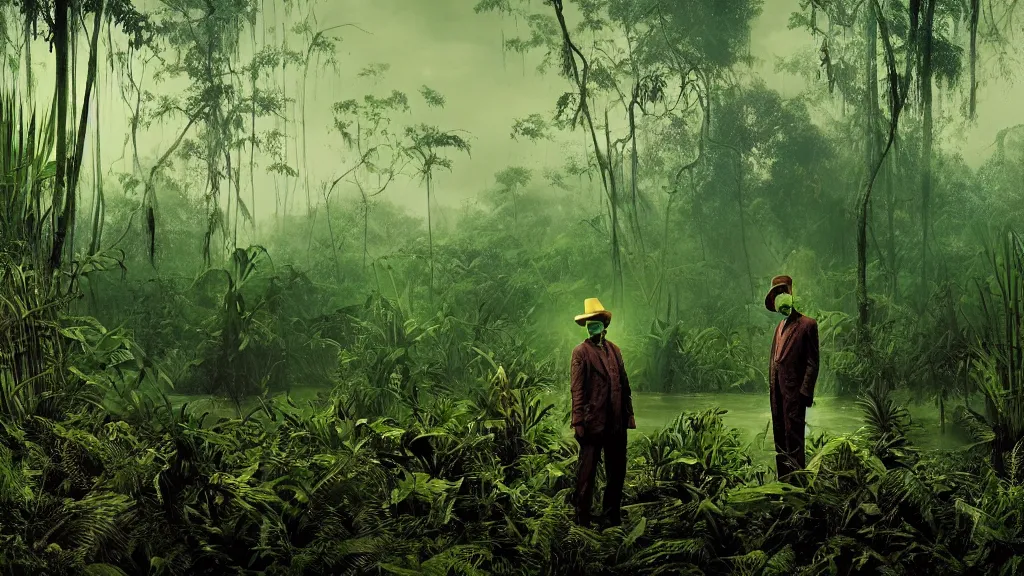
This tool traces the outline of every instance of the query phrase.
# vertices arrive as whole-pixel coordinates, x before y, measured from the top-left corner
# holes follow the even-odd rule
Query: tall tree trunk
[[[703,209],[703,205],[698,196],[698,190],[692,170],[690,176],[691,202],[693,213],[700,242],[702,255],[701,259],[702,263],[707,261],[707,255],[704,230]]]
[[[584,55],[572,42],[563,11],[563,4],[561,0],[555,0],[549,3],[554,10],[562,35],[562,39],[568,53],[566,75],[573,79],[579,95],[579,106],[578,113],[574,119],[573,126],[582,119],[587,128],[593,148],[595,158],[599,165],[599,169],[605,193],[610,205],[612,224],[612,256],[613,292],[612,301],[616,302],[618,288],[624,285],[621,264],[621,252],[617,235],[617,215],[615,207],[618,203],[616,185],[614,178],[614,163],[606,111],[605,132],[606,148],[602,153],[590,108],[588,86],[589,64]]]
[[[665,293],[667,305],[666,314],[666,322],[671,322],[671,294],[665,289],[667,284],[666,261],[669,249],[669,228],[672,206],[678,192],[678,190],[674,190],[668,197],[665,210],[663,232],[662,238],[658,271],[660,278],[658,285],[658,293],[655,301],[661,303],[661,293]]]
[[[79,148],[77,154],[78,160],[76,164],[73,189],[77,189],[84,152],[88,114],[92,90],[96,84],[98,69],[99,32],[101,28],[105,2],[101,0],[95,7],[92,35],[89,46],[90,50],[86,83],[86,93],[83,105],[83,113],[79,130],[78,139]],[[95,173],[94,209],[89,254],[94,254],[99,251],[102,233],[103,214],[105,207],[105,199],[103,194],[102,175],[102,166],[100,160],[100,143],[99,132],[97,128],[94,132],[94,146],[96,158],[94,159]],[[100,100],[96,98],[96,122],[99,126]]]
[[[865,63],[864,128],[864,161],[865,171],[870,171],[876,161],[878,143],[877,140],[878,94],[877,51],[877,23],[873,5],[869,3],[867,7],[865,27]]]
[[[868,2],[864,24],[865,44],[865,82],[864,107],[864,158],[865,174],[870,178],[877,162],[877,130],[876,126],[878,107],[877,38],[877,16],[874,3]],[[858,339],[862,344],[866,344],[869,324],[869,305],[866,281],[867,224],[869,206],[866,201],[858,216],[857,243],[858,254],[857,277]]]
[[[877,175],[895,140],[898,128],[898,121],[906,102],[913,59],[912,55],[907,57],[905,74],[899,75],[894,50],[886,21],[879,18],[880,8],[877,0],[870,0],[868,13],[869,17],[874,16],[874,23],[867,23],[871,28],[869,35],[873,36],[880,29],[886,63],[886,74],[889,98],[890,117],[886,141],[873,165],[867,172],[864,191],[859,200],[857,230],[857,286],[856,290],[858,311],[857,333],[860,353],[864,356],[870,354],[869,337],[869,304],[866,279],[867,257],[867,221],[872,191]],[[918,28],[918,13],[920,6],[918,0],[911,0],[909,7],[911,25],[907,50],[908,54],[915,54],[915,39]],[[871,100],[873,96],[868,96],[866,100]]]
[[[980,0],[971,0],[970,5],[970,53],[969,57],[970,71],[970,81],[969,114],[972,119],[976,116],[976,112],[977,81],[976,76],[977,47],[977,36],[980,13],[981,9]]]
[[[428,303],[433,308],[434,263],[432,241],[431,201],[432,183],[432,174],[428,171],[426,174],[427,198],[427,212],[428,234],[428,248],[429,270]]]
[[[77,87],[78,39],[75,2],[74,0],[69,0],[69,6],[68,37],[69,49],[68,72],[70,85],[69,90],[69,97],[70,105],[68,110],[69,116],[69,125],[73,127],[77,122],[77,108],[75,104],[78,94]],[[69,162],[69,169],[73,166]]]
[[[306,190],[307,208],[307,216],[311,216],[313,211],[312,197],[310,193],[308,161],[307,144],[307,118],[306,114],[307,106],[307,91],[310,51],[307,51],[302,77],[301,95],[302,101],[301,113],[302,147],[302,155],[304,186]]]
[[[69,51],[68,28],[69,0],[56,0],[55,5],[54,30],[54,40],[56,55],[56,97],[57,101],[56,168],[52,206],[52,217],[54,236],[50,258],[50,267],[55,270],[61,266],[64,245],[67,233],[67,222],[64,217],[65,203],[69,202],[73,193],[66,196],[67,174],[67,164],[68,82],[68,55]]]
[[[363,266],[365,270],[367,264],[368,250],[368,217],[370,209],[369,200],[361,185],[359,187],[363,201]]]
[[[887,247],[889,266],[890,296],[894,302],[898,302],[899,297],[898,282],[898,267],[896,261],[895,220],[896,204],[894,180],[895,175],[894,162],[890,159],[886,164],[886,175],[885,180],[887,196],[888,230]]]
[[[256,84],[257,78],[257,69],[250,70],[251,92],[251,107],[250,111],[251,115],[250,152],[249,164],[250,184],[250,212],[253,222],[253,227],[255,232],[255,188],[254,157],[255,147],[257,142],[256,129],[256,108],[257,88]],[[250,28],[250,37],[254,54],[258,52],[256,48],[256,19],[252,20]],[[263,29],[263,45],[266,46],[266,28],[265,24],[261,26]],[[261,14],[265,17],[265,8],[261,8]]]
[[[104,2],[101,0],[97,3],[94,14],[93,28],[89,46],[89,56],[85,89],[81,115],[76,140],[76,145],[73,157],[74,161],[70,167],[69,187],[70,197],[75,196],[80,177],[81,168],[83,164],[82,160],[84,156],[88,124],[89,110],[96,79],[98,64],[99,32],[102,25]],[[69,225],[73,228],[75,215],[73,201],[68,203],[71,208],[69,216]]]
[[[621,257],[620,239],[618,235],[618,207],[619,203],[613,158],[613,151],[608,120],[608,113],[605,109],[605,137],[606,143],[609,201],[609,206],[611,222],[611,252],[613,271],[613,288],[612,301],[618,304],[624,296],[624,284]]]
[[[933,76],[932,72],[934,19],[937,0],[929,0],[924,23],[922,65],[920,75],[921,96],[923,109],[923,129],[921,167],[922,171],[921,190],[921,210],[922,232],[921,257],[922,269],[919,297],[922,307],[928,297],[928,245],[930,222],[929,207],[932,183],[933,127]]]
[[[746,270],[748,278],[748,288],[750,292],[751,302],[755,297],[755,290],[749,249],[746,242],[745,223],[745,215],[743,195],[743,167],[742,156],[737,149],[736,154],[735,168],[736,188],[736,197],[739,220],[742,250],[743,249]]]
[[[342,280],[340,272],[340,267],[337,249],[337,244],[333,230],[332,218],[330,210],[330,197],[325,195],[325,213],[331,244],[335,277],[336,281],[341,282]],[[364,258],[364,267],[365,265],[365,256]]]
[[[223,232],[222,237],[226,244],[228,223],[222,220],[230,217],[230,179],[229,184],[228,208],[221,218],[219,205],[221,178],[218,164],[222,148],[222,133],[224,122],[222,116],[222,102],[219,98],[212,101],[209,114],[206,119],[205,134],[206,146],[207,177],[210,187],[207,204],[209,218],[204,238],[203,254],[208,265],[212,259],[212,251],[213,235],[218,227]],[[218,85],[220,75],[215,71],[213,58],[215,47],[214,31],[210,31],[205,38],[206,59],[205,64],[205,82],[208,89]],[[207,18],[212,17],[215,9],[212,0],[207,0]],[[225,245],[221,243],[218,256],[226,259]],[[151,262],[154,256],[155,245],[151,244]],[[151,227],[156,228],[154,223]]]
[[[232,253],[238,248],[237,238],[238,228],[238,220],[243,211],[242,201],[239,181],[240,175],[240,170],[235,173],[231,160],[231,152],[228,141],[224,147],[224,155],[226,163],[226,170],[228,181],[228,192],[230,196],[233,191],[235,198],[234,210],[232,214],[233,220],[232,225],[233,229],[232,236]]]
[[[282,100],[283,112],[287,111],[288,100],[287,91],[288,35],[288,19],[286,10],[284,19],[282,25],[283,52],[282,59]],[[284,184],[284,191],[282,203],[282,211],[285,216],[289,213],[290,177],[287,172],[283,172]],[[283,163],[288,166],[288,118],[286,114],[281,114],[284,116],[283,121],[283,145],[284,154]]]
[[[631,209],[631,217],[634,230],[634,234],[637,241],[640,253],[646,252],[644,245],[640,220],[638,193],[639,164],[637,142],[635,109],[637,105],[637,92],[638,88],[634,85],[634,97],[630,104],[628,113],[629,119],[630,141],[631,148],[630,155],[630,161]]]
[[[233,132],[233,126],[228,126],[226,130],[226,145],[228,149],[225,154],[228,165],[229,174],[233,173],[234,191],[236,198],[236,210],[234,228],[234,244],[233,249],[237,248],[238,215],[239,209],[243,217],[250,221],[253,227],[252,231],[255,235],[255,223],[251,216],[250,207],[245,205],[241,192],[242,165],[243,161],[244,143],[241,137],[235,138]],[[236,60],[241,61],[241,33],[236,31],[234,39],[234,56]],[[234,140],[235,146],[235,161],[232,166],[231,159],[230,144]],[[242,94],[241,86],[238,86],[237,94]],[[241,115],[234,116],[241,121]]]
[[[280,225],[282,210],[282,202],[281,177],[284,175],[275,170],[274,176],[275,212],[275,230]],[[278,17],[278,2],[271,2],[274,7],[274,20],[273,35],[272,39],[276,42],[277,38],[277,28],[276,24]],[[283,115],[283,103],[282,106],[282,114],[274,115],[275,132],[281,132],[281,126]],[[273,81],[276,75],[276,68],[268,73],[269,78]],[[282,96],[283,98],[286,84],[282,83]],[[286,163],[286,159],[281,161]]]
[[[34,11],[26,7],[24,22],[25,50],[25,71],[27,98],[30,108],[29,114],[34,120],[35,108],[34,78],[32,68],[32,53],[31,46],[34,35],[33,25]],[[29,131],[27,137],[27,150],[35,150],[36,124],[33,120],[29,125]],[[37,236],[33,242],[33,257],[37,263],[41,263],[43,258],[41,238]],[[35,218],[39,219],[43,213],[41,194],[33,194],[35,201]],[[25,189],[30,189],[35,178],[30,162],[25,172],[26,176]]]
[[[89,249],[89,254],[94,255],[99,252],[102,238],[105,208],[105,197],[103,187],[103,178],[101,156],[101,143],[99,135],[99,130],[93,130],[95,155],[94,162],[95,182],[96,190],[94,196],[95,197],[91,239]],[[100,126],[100,101],[97,97],[96,104],[96,124]]]
[[[32,10],[26,8],[24,21],[25,53],[24,61],[25,65],[27,100],[34,109],[34,81],[32,69],[32,53],[31,46],[34,34],[32,20],[34,14]]]

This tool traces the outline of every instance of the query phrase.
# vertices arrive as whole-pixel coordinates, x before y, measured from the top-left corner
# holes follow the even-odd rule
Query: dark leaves
[[[155,35],[155,28],[148,15],[143,14],[136,9],[131,0],[93,0],[97,6],[92,7],[90,11],[97,10],[99,1],[106,1],[105,9],[113,21],[129,39],[129,47],[134,50],[151,44]]]
[[[420,93],[426,102],[428,106],[439,108],[444,108],[446,101],[444,96],[437,91],[425,85],[420,88]]]

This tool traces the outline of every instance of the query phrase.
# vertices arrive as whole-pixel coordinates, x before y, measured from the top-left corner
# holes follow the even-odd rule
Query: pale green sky
[[[526,31],[525,25],[495,14],[477,14],[472,10],[476,0],[331,0],[315,10],[320,27],[349,23],[357,24],[366,33],[350,28],[339,30],[345,37],[338,50],[339,71],[322,70],[311,73],[307,91],[311,182],[329,180],[343,171],[350,156],[341,147],[339,138],[331,133],[331,103],[373,91],[382,93],[396,87],[413,95],[425,83],[447,96],[447,109],[426,111],[415,96],[411,120],[469,132],[473,157],[455,156],[454,171],[436,177],[438,204],[456,204],[492,185],[494,172],[513,164],[537,168],[562,165],[566,155],[586,153],[581,135],[567,135],[564,142],[516,143],[508,137],[514,119],[534,113],[549,115],[558,96],[568,88],[565,81],[553,75],[541,76],[535,71],[537,59],[502,52],[500,39]],[[983,76],[977,124],[965,128],[950,126],[946,145],[958,148],[971,165],[977,166],[990,154],[996,133],[1002,128],[1024,122],[1024,90],[1001,77]],[[802,79],[775,72],[775,59],[817,46],[806,32],[787,30],[788,15],[799,6],[796,0],[766,0],[762,16],[755,23],[750,51],[761,59],[757,70],[769,86],[790,97],[798,94],[804,85]],[[104,163],[114,172],[127,170],[127,164],[117,161],[128,126],[126,108],[113,91],[114,84],[107,77],[101,90]],[[403,202],[415,213],[423,213],[424,196],[416,181],[402,177],[388,191],[390,199]],[[163,152],[181,127],[176,124],[153,130],[141,139],[140,152],[146,158]],[[36,43],[38,90],[47,102],[52,90],[52,56],[41,43]],[[357,70],[377,61],[392,65],[386,79],[378,87],[353,79]],[[273,197],[273,181],[269,177],[262,183],[257,179],[257,214],[267,214]],[[292,96],[301,88],[297,80],[289,89]],[[164,89],[180,90],[181,84]]]

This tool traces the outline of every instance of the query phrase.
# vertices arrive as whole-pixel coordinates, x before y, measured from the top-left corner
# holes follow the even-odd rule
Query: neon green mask
[[[601,334],[605,330],[605,326],[603,322],[597,321],[587,321],[586,326],[587,330],[590,337],[594,337]]]
[[[795,304],[793,296],[791,294],[781,293],[775,299],[775,309],[781,314],[788,317],[793,312]]]

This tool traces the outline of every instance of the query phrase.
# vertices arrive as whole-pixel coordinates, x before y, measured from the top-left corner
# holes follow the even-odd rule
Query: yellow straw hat
[[[579,325],[584,326],[588,320],[599,320],[603,322],[606,327],[610,324],[612,315],[610,311],[606,310],[597,298],[587,298],[584,303],[584,314],[575,316],[575,322]]]

